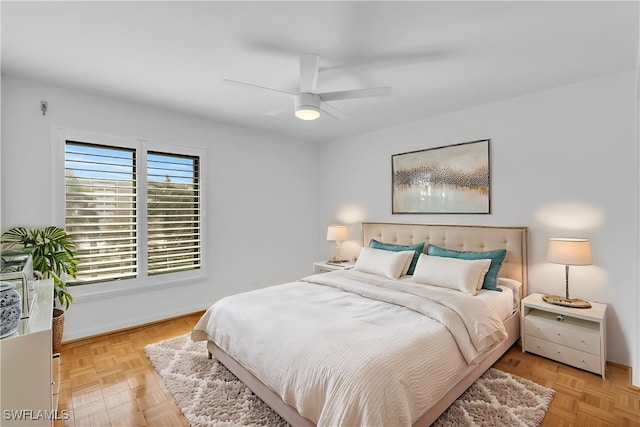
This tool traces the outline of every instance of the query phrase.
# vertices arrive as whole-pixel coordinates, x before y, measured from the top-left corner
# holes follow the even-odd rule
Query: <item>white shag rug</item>
[[[205,342],[193,343],[188,334],[145,346],[145,352],[191,427],[239,427],[284,427],[289,425],[273,411],[220,363],[214,359],[208,359]],[[485,426],[498,427],[524,426],[539,427],[553,398],[554,390],[543,387],[531,381],[491,368],[486,372],[460,397],[448,408],[432,426]]]

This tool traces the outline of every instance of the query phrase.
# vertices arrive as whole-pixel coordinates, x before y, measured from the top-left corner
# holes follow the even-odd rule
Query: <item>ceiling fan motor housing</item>
[[[319,95],[305,92],[297,94],[294,101],[296,118],[297,117],[304,120],[312,120],[320,116],[320,111],[321,99]]]

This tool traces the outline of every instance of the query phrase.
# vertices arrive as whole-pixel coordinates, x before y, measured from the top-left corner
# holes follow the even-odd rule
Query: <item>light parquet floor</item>
[[[629,368],[610,363],[606,364],[606,379],[602,379],[600,376],[531,354],[521,352],[519,345],[514,345],[493,367],[533,381],[556,391],[551,406],[545,417],[543,426],[568,426],[591,427],[617,426],[626,427],[640,427],[640,389],[631,386],[631,372]]]
[[[122,331],[63,344],[61,350],[60,372],[59,411],[68,410],[69,420],[56,420],[54,426],[120,427],[131,426],[162,426],[175,427],[188,425],[144,353],[144,347],[148,344],[187,333],[192,329],[202,312],[186,316]]]
[[[63,344],[61,352],[61,375],[59,411],[68,410],[69,420],[56,420],[55,427],[72,426],[109,427],[142,426],[188,426],[144,352],[145,345],[190,332],[202,313],[186,316],[123,331]],[[630,387],[630,372],[628,368],[607,364],[607,379],[533,355],[522,353],[518,346],[513,346],[493,367],[531,380],[555,390],[556,394],[542,426],[607,426],[640,427],[640,390]]]

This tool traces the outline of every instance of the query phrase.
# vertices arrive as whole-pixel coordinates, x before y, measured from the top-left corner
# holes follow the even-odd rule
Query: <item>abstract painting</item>
[[[392,214],[448,213],[485,214],[490,213],[490,188],[489,139],[458,144],[392,155]]]

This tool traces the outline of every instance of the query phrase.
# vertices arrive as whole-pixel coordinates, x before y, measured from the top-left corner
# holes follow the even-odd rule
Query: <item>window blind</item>
[[[184,156],[155,152],[148,152],[147,158],[147,234],[148,274],[152,275],[201,268],[201,235],[199,165],[199,157]]]
[[[136,277],[138,269],[137,254],[138,232],[137,228],[136,157],[134,150],[109,147],[72,141],[67,141],[65,148],[65,187],[66,201],[65,227],[76,246],[79,261],[77,279],[71,283],[85,283]]]

